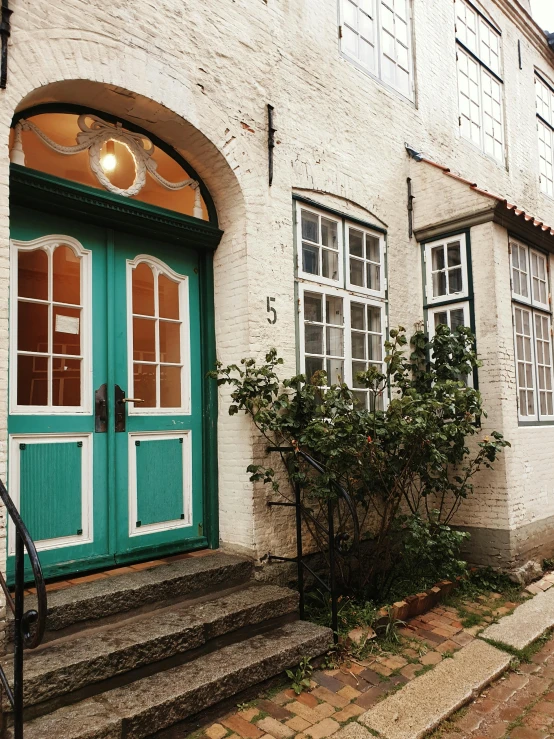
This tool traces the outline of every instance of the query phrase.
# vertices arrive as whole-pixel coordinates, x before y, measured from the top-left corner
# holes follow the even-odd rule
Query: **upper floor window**
[[[410,99],[413,97],[411,44],[410,0],[340,0],[340,25],[341,49],[344,54],[368,71]]]
[[[541,191],[554,198],[554,91],[539,75],[535,75],[537,125],[539,154],[539,174]]]
[[[431,304],[459,298],[468,298],[468,290],[467,259],[466,252],[466,236],[462,234],[451,238],[425,244],[424,260],[426,265],[426,293],[427,303]]]
[[[455,0],[459,111],[459,123],[461,135],[473,143],[490,156],[501,162],[504,158],[504,143],[502,89],[500,50],[501,35],[484,16],[465,0]]]

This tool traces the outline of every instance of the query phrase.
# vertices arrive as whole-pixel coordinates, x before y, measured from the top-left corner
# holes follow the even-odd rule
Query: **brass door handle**
[[[135,403],[139,403],[146,402],[142,399],[134,398],[124,398],[119,402],[128,403],[130,402]]]

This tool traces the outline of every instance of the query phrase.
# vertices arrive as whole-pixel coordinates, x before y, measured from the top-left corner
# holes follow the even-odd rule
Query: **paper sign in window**
[[[79,317],[68,316],[57,314],[55,318],[55,330],[57,333],[61,333],[77,335],[79,334]]]

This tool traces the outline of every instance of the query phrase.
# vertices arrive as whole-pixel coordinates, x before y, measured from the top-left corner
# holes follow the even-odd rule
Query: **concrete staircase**
[[[25,739],[134,739],[150,737],[297,664],[303,655],[314,657],[325,652],[332,639],[331,631],[297,619],[297,594],[285,588],[253,582],[251,560],[214,552],[204,557],[185,559],[153,568],[90,582],[50,593],[45,642],[37,649],[25,653],[24,688],[26,720]],[[8,707],[4,704],[7,738],[12,736]],[[9,654],[4,661],[9,674],[11,662]],[[28,597],[25,608],[31,607],[33,598]]]

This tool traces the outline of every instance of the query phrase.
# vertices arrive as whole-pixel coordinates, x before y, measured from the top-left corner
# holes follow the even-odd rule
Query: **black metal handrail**
[[[13,598],[4,577],[0,571],[0,585],[6,597],[6,601],[14,616],[13,690],[10,686],[6,674],[0,664],[0,681],[13,709],[14,731],[14,739],[23,739],[23,653],[25,648],[34,649],[41,643],[46,626],[47,606],[46,588],[41,566],[35,545],[15,505],[2,481],[0,479],[0,497],[14,525],[15,531],[15,590]],[[37,597],[37,608],[24,611],[24,594],[25,584],[24,561],[25,550],[27,550],[35,582]]]
[[[334,517],[336,500],[330,496],[327,500],[327,530],[323,525],[302,502],[300,482],[295,481],[294,486],[295,502],[269,502],[268,506],[287,506],[295,508],[296,518],[296,537],[297,553],[296,557],[285,557],[274,555],[269,555],[270,560],[289,562],[295,562],[297,566],[298,589],[300,598],[299,603],[300,618],[305,619],[304,569],[308,571],[315,580],[329,593],[331,598],[332,626],[335,644],[338,642],[338,595],[336,581],[336,563],[335,556],[340,547],[341,540],[335,536],[335,526]],[[329,547],[328,551],[329,559],[329,583],[325,582],[304,560],[302,528],[302,516],[308,519],[323,533],[328,537]],[[358,548],[360,533],[356,507],[347,491],[335,479],[330,482],[349,509],[353,524],[353,546]],[[268,447],[267,452],[278,452],[282,454],[293,454],[301,458],[320,474],[325,474],[325,468],[307,453],[297,448],[291,447]]]

